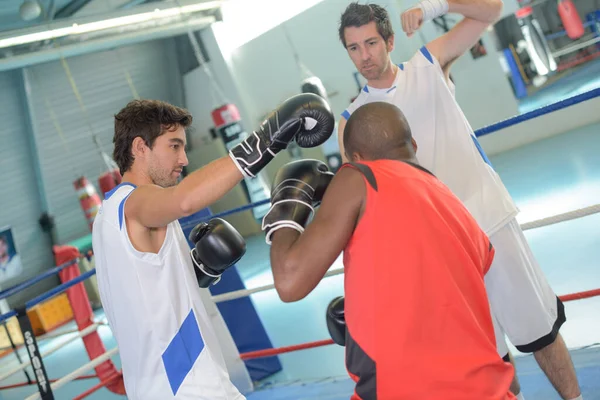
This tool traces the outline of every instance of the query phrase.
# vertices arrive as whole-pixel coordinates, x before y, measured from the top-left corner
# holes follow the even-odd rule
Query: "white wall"
[[[337,32],[340,15],[350,1],[334,0],[325,0],[233,50],[226,44],[228,31],[233,31],[226,18],[223,22],[215,24],[214,29],[222,53],[241,100],[240,106],[247,111],[247,124],[258,124],[267,113],[286,99],[300,91],[300,82],[304,77],[295,61],[293,51],[286,38],[287,32],[303,64],[322,80],[330,95],[330,104],[338,117],[358,91],[353,75],[355,68],[339,41]],[[474,130],[518,114],[518,105],[500,62],[501,53],[496,50],[492,35],[486,32],[482,38],[488,54],[475,60],[468,52],[456,61],[451,71],[457,88],[457,99]],[[506,131],[484,137],[481,141],[483,148],[491,155],[545,137],[565,132],[583,124],[598,121],[600,117],[586,113],[589,106],[569,108],[564,114],[574,113],[572,118],[540,117],[533,126],[516,126]],[[396,33],[395,48],[391,55],[394,62],[398,63],[409,59],[419,47],[443,33],[431,22],[427,22],[418,34],[409,39],[402,32],[399,15],[403,10],[415,4],[417,0],[379,0],[378,3],[386,7],[392,18],[393,27]],[[516,0],[505,0],[503,15],[509,15],[518,8]],[[462,17],[458,15],[449,15],[452,20],[459,21]],[[252,21],[258,25],[262,21]]]
[[[302,62],[312,72],[320,77],[329,92],[338,93],[329,97],[334,111],[338,116],[357,93],[357,88],[353,75],[356,70],[338,39],[339,18],[349,1],[325,0],[231,52],[230,67],[240,83],[240,91],[253,100],[246,103],[252,119],[258,120],[273,107],[300,90],[300,83],[303,78],[286,37],[287,32]],[[457,99],[475,128],[488,124],[515,114],[518,108],[509,83],[505,78],[490,36],[486,34],[484,40],[489,55],[475,60],[468,54],[456,61],[452,73],[457,85]],[[412,6],[414,2],[401,2],[393,0],[382,0],[377,3],[386,7],[392,19],[393,27],[396,33],[395,48],[391,55],[393,61],[397,63],[407,60],[424,44],[440,35],[441,31],[431,22],[425,24],[419,34],[407,39],[402,31],[399,15],[406,8]],[[461,16],[451,16],[457,20]]]

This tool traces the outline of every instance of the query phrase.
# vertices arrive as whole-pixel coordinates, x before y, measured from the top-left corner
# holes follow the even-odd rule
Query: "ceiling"
[[[95,51],[100,51],[137,43],[185,34],[195,30],[200,30],[221,19],[220,8],[223,0],[0,0],[0,71],[4,71]],[[29,10],[34,10],[32,18],[23,18],[22,5],[28,3]]]
[[[64,18],[75,16],[86,16],[97,15],[116,10],[130,8],[140,5],[155,2],[160,2],[163,0],[28,0],[33,3],[37,1],[41,10],[39,17],[28,21],[22,19],[20,12],[21,5],[27,0],[0,0],[0,32],[4,32],[12,30],[25,28]]]

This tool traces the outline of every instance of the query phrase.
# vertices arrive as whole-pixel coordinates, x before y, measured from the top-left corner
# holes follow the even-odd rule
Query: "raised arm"
[[[452,62],[463,54],[474,45],[475,45],[485,30],[500,17],[503,5],[502,0],[421,0],[416,6],[404,12],[401,17],[403,29],[409,37],[421,27],[422,23],[448,13],[462,14],[465,18],[446,33],[426,45],[429,50],[436,58],[446,73]]]
[[[243,176],[231,157],[222,157],[195,171],[182,180],[178,185],[167,188],[151,185],[142,186],[134,190],[125,204],[125,213],[128,219],[132,219],[143,226],[151,228],[165,226],[170,222],[198,211],[212,204],[223,196],[242,180]]]
[[[141,187],[134,191],[126,203],[125,212],[128,219],[132,219],[145,227],[153,228],[166,226],[170,222],[198,211],[219,199],[241,181],[244,176],[253,177],[265,167],[281,150],[286,148],[289,142],[294,139],[302,147],[314,147],[326,141],[332,135],[335,120],[328,104],[319,96],[305,92],[288,99],[265,120],[258,129],[229,151],[229,156],[214,161],[191,174],[176,186],[169,188],[163,188],[152,185]]]
[[[342,168],[331,181],[325,193],[321,204],[312,221],[303,232],[306,219],[297,219],[297,225],[285,221],[286,218],[294,219],[298,215],[297,208],[295,212],[276,212],[277,218],[269,219],[278,221],[282,227],[273,232],[266,231],[271,239],[271,265],[276,289],[281,300],[285,302],[297,301],[305,297],[316,287],[327,271],[346,246],[358,221],[366,191],[363,179],[360,173],[352,168]],[[289,198],[295,197],[290,193]]]

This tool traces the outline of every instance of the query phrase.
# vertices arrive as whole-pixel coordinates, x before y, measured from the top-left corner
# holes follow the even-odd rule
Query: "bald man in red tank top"
[[[418,164],[415,155],[416,146],[405,118],[397,106],[376,102],[362,106],[352,114],[345,127],[344,146],[349,161],[333,177],[323,162],[315,160],[300,160],[285,165],[276,176],[272,187],[271,208],[262,222],[267,242],[271,244],[271,264],[277,292],[283,301],[289,302],[301,300],[314,289],[340,253],[344,251],[345,299],[333,301],[328,310],[328,326],[335,342],[346,346],[346,368],[356,384],[352,399],[387,399],[502,400],[515,398],[509,389],[514,373],[513,367],[498,355],[484,279],[494,257],[494,250],[488,238],[460,201],[436,177]]]

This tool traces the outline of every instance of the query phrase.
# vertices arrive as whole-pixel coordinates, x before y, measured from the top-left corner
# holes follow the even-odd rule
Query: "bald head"
[[[411,159],[415,157],[411,132],[407,120],[399,108],[386,102],[372,102],[359,107],[348,120],[344,130],[344,146],[347,157],[351,161],[362,159],[368,160],[387,159]]]

